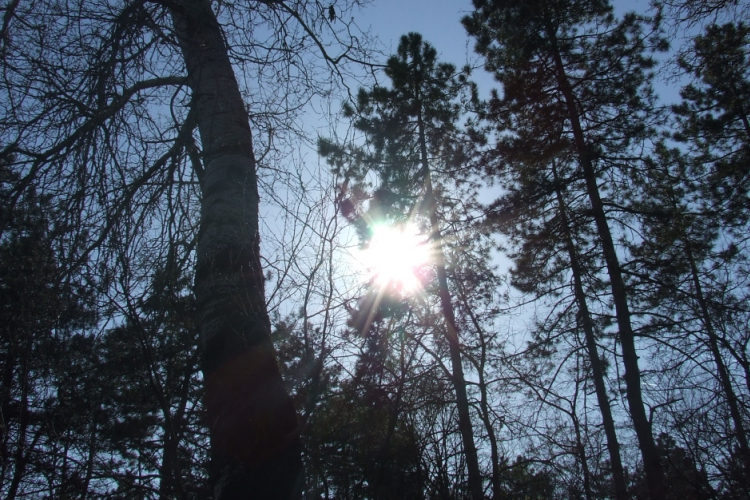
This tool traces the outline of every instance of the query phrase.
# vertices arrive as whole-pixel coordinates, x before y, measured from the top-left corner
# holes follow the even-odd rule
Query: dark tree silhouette
[[[477,40],[477,51],[486,57],[486,66],[503,85],[502,114],[513,133],[548,141],[542,154],[554,156],[553,146],[576,157],[578,164],[578,176],[583,179],[601,250],[601,258],[605,262],[619,330],[629,407],[644,462],[652,498],[662,498],[664,494],[663,474],[643,399],[635,335],[633,328],[628,293],[613,235],[612,221],[605,204],[607,192],[600,187],[601,175],[608,170],[628,167],[625,151],[647,132],[648,113],[654,103],[647,72],[656,64],[648,55],[651,43],[663,49],[663,42],[642,32],[644,21],[633,14],[616,21],[609,3],[604,1],[526,2],[507,1],[493,2],[474,0],[475,12],[463,19],[465,27]],[[622,484],[618,485],[619,495],[623,495]]]
[[[13,158],[10,166],[20,176],[7,195],[0,228],[4,235],[11,226],[23,194],[32,186],[51,198],[60,235],[57,259],[64,272],[72,276],[95,268],[101,291],[114,300],[132,278],[148,287],[144,270],[148,258],[195,263],[195,290],[205,387],[206,422],[211,438],[211,480],[216,498],[245,498],[251,490],[256,498],[300,498],[303,481],[299,424],[293,404],[282,383],[271,339],[260,257],[258,163],[264,149],[272,149],[278,131],[291,131],[295,113],[317,92],[326,92],[332,83],[328,78],[358,53],[347,23],[337,23],[336,32],[318,6],[311,2],[246,2],[227,4],[205,0],[138,0],[130,2],[11,2],[4,8],[0,51],[6,72],[2,85],[2,158]],[[253,143],[252,127],[265,139],[259,151]],[[328,54],[332,47],[341,47],[341,55]],[[339,11],[346,12],[352,5],[339,3]],[[297,72],[297,68],[317,66],[316,70]],[[200,221],[193,209],[200,199]],[[256,29],[271,35],[253,38]],[[117,321],[116,312],[102,321]],[[307,55],[317,53],[319,63]]]

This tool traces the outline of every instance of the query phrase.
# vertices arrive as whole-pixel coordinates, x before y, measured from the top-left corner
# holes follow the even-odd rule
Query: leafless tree
[[[298,418],[280,377],[271,340],[260,252],[258,173],[261,167],[284,169],[272,162],[301,127],[300,115],[315,97],[325,95],[346,77],[348,65],[366,58],[350,14],[359,2],[336,3],[337,17],[329,16],[317,2],[293,1],[212,2],[208,0],[140,0],[116,2],[11,1],[4,5],[0,38],[2,62],[0,128],[3,139],[0,154],[20,177],[6,197],[0,231],[8,229],[22,194],[32,185],[52,199],[57,213],[55,221],[57,259],[70,276],[88,268],[101,290],[112,290],[112,283],[150,274],[132,259],[116,259],[119,255],[171,255],[172,262],[195,262],[194,278],[199,320],[207,418],[211,438],[212,480],[215,498],[244,498],[251,489],[258,498],[298,498],[303,488]],[[170,232],[169,249],[160,236]]]

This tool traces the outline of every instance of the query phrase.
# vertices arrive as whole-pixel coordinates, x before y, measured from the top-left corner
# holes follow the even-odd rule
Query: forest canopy
[[[0,498],[275,499],[618,499],[750,499],[750,54],[750,4],[743,0],[667,0],[650,4],[600,0],[477,0],[453,21],[469,35],[474,53],[468,61],[445,61],[433,42],[411,31],[385,51],[374,33],[361,29],[370,7],[363,1],[251,0],[2,0],[0,28]],[[489,93],[474,82],[493,81]]]

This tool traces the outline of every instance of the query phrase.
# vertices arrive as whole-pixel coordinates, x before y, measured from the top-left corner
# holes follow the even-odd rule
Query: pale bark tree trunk
[[[264,281],[260,260],[258,209],[259,198],[249,121],[218,22],[208,0],[183,0],[172,7],[173,23],[184,57],[201,139],[205,169],[202,185],[201,218],[197,247],[195,287],[202,343],[207,420],[211,441],[211,473],[215,499],[268,499],[281,500],[301,498],[303,475],[298,421],[294,406],[283,385],[270,336],[270,322],[265,304]]]

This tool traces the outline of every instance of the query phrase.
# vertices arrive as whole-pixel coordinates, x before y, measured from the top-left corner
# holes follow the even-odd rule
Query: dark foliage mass
[[[750,74],[750,3],[738,0],[666,0],[635,13],[605,0],[474,0],[462,19],[483,69],[441,63],[436,49],[415,32],[402,37],[395,54],[382,61],[354,20],[361,2],[160,0],[4,1],[0,17],[0,498],[277,499],[647,500],[750,499]],[[430,259],[413,266],[410,286],[376,268],[365,278],[355,261],[369,251],[383,225],[417,234]],[[344,103],[329,130],[314,137],[305,116]],[[498,87],[483,101],[471,76],[481,70],[493,76]],[[318,168],[304,159],[317,139]],[[664,85],[679,89],[665,106]]]

